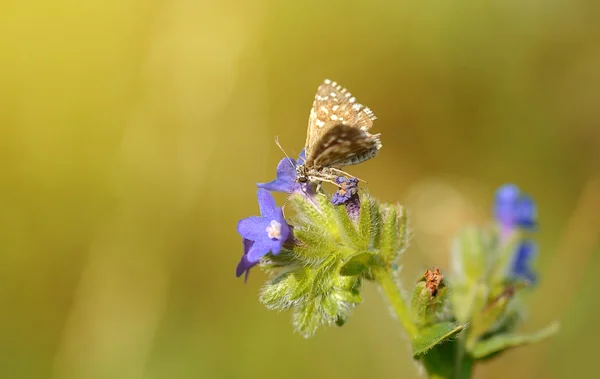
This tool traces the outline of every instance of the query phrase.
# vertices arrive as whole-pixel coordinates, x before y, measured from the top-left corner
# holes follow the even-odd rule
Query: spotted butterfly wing
[[[315,167],[339,167],[356,164],[371,158],[376,155],[377,151],[381,148],[381,143],[378,135],[372,135],[360,129],[344,124],[338,124],[325,133],[320,139],[313,150],[313,158],[312,165]]]
[[[379,135],[372,135],[368,133],[376,117],[370,109],[357,102],[350,92],[335,82],[326,79],[318,88],[309,117],[309,122],[305,147],[306,151],[306,160],[305,165],[308,170],[314,170],[320,167],[328,167],[349,165],[359,163],[374,156],[381,147]]]

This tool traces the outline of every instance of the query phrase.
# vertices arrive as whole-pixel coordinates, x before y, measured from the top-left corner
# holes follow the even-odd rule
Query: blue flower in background
[[[532,263],[537,254],[537,245],[534,241],[526,240],[519,245],[515,254],[509,275],[513,278],[518,279],[524,279],[533,284],[537,281],[537,277],[532,268]]]
[[[239,221],[237,228],[238,233],[243,237],[244,253],[236,269],[236,276],[240,276],[245,272],[247,273],[250,268],[257,264],[262,257],[270,252],[276,255],[279,253],[283,245],[291,235],[289,226],[284,218],[282,208],[277,207],[274,199],[270,193],[266,190],[262,188],[258,190],[258,200],[261,216],[254,216],[243,219]]]
[[[305,160],[305,152],[303,149],[297,161],[293,159],[285,157],[278,164],[276,174],[276,179],[267,183],[257,183],[257,187],[271,191],[289,193],[293,191],[301,191],[301,184],[296,181],[297,174],[296,173],[296,166],[302,164]]]
[[[503,230],[503,234],[506,235],[518,228],[529,229],[533,229],[536,225],[536,220],[537,212],[535,203],[531,197],[522,193],[516,185],[511,184],[507,184],[500,187],[496,192],[494,206],[494,214],[495,218],[500,224]]]

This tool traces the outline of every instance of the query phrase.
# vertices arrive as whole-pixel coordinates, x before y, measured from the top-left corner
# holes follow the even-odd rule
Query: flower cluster
[[[252,216],[239,221],[237,231],[242,236],[243,250],[243,255],[236,269],[236,276],[239,277],[244,274],[247,280],[249,270],[260,262],[261,258],[268,254],[278,255],[284,245],[292,246],[294,240],[290,225],[285,221],[282,207],[277,207],[274,199],[269,191],[286,193],[291,195],[296,193],[308,198],[313,198],[316,188],[310,183],[301,183],[297,181],[296,165],[304,163],[306,151],[302,150],[297,161],[289,157],[284,158],[278,163],[275,180],[265,183],[257,183],[258,191],[258,200],[261,216]],[[337,192],[332,196],[331,201],[333,205],[347,205],[349,214],[353,218],[357,218],[360,210],[360,203],[358,199],[358,179],[352,178],[338,177],[335,182],[339,185]]]
[[[527,233],[535,229],[537,225],[536,204],[530,196],[522,193],[516,185],[508,184],[500,187],[496,192],[493,206],[494,220],[494,228],[466,227],[455,239],[451,255],[454,272],[448,283],[452,290],[448,296],[450,311],[444,316],[470,326],[465,332],[463,349],[466,357],[473,361],[484,360],[510,348],[538,341],[556,333],[558,326],[553,324],[537,333],[528,335],[515,333],[525,308],[522,303],[516,300],[523,289],[535,283],[537,276],[532,266],[537,251],[536,242],[527,237]]]
[[[311,336],[319,326],[332,324],[343,325],[348,318],[351,310],[362,301],[360,293],[363,280],[373,280],[380,275],[388,275],[393,266],[397,268],[396,261],[408,244],[407,221],[406,213],[400,205],[381,204],[366,193],[359,191],[357,178],[335,177],[336,192],[329,196],[321,186],[310,182],[301,183],[297,180],[296,165],[303,162],[305,153],[301,153],[297,161],[287,157],[278,162],[276,180],[257,184],[260,215],[246,218],[239,221],[237,229],[243,240],[243,254],[235,272],[238,278],[257,265],[272,277],[262,288],[260,299],[269,309],[286,310],[291,309],[294,328],[305,337]],[[285,217],[282,208],[277,206],[271,192],[282,192],[288,194]]]

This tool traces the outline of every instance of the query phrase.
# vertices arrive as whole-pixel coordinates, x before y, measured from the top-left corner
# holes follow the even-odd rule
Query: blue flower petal
[[[509,233],[518,227],[526,229],[532,229],[536,224],[536,204],[530,196],[522,194],[517,186],[513,184],[508,184],[499,188],[496,192],[494,206],[494,214],[495,218],[501,225],[504,233]]]
[[[274,255],[278,255],[280,251],[282,248],[282,243],[280,243],[277,241],[272,241],[271,244],[270,248],[270,252]]]
[[[241,259],[236,268],[236,277],[240,277],[242,274],[248,270],[249,270],[249,267],[246,267],[250,265],[250,264],[247,259],[247,255],[243,255]]]
[[[520,191],[517,185],[511,184],[506,184],[497,189],[495,197],[497,203],[504,203],[513,204],[517,200],[520,195]]]
[[[248,262],[254,263],[258,262],[263,256],[269,253],[272,249],[274,244],[272,240],[267,238],[265,239],[258,240],[254,242],[247,255]]]
[[[532,263],[537,254],[537,246],[534,241],[526,240],[519,245],[515,254],[512,265],[510,275],[514,278],[518,278],[525,279],[532,283],[536,282],[537,277],[532,267]]]
[[[243,238],[242,242],[243,244],[243,254],[246,255],[247,255],[254,242],[250,240]]]
[[[277,167],[277,178],[271,182],[265,183],[257,183],[257,187],[272,191],[289,193],[294,186],[296,177],[296,171],[295,166],[297,162],[292,159],[288,159],[287,157],[282,159],[279,163]]]
[[[278,238],[278,242],[279,241],[281,245],[287,240],[290,234],[290,228],[285,219],[283,213],[282,208],[278,208],[276,211],[276,216],[275,220],[281,224],[280,234],[280,238]],[[278,254],[276,253],[274,252],[274,254]]]
[[[297,177],[296,166],[305,163],[305,150],[303,149],[297,161],[286,157],[279,161],[277,168],[277,176],[275,180],[264,183],[257,183],[258,187],[271,191],[278,192],[290,193],[293,191],[298,191],[308,195],[311,193],[311,187],[306,183],[302,185],[296,181]]]
[[[536,226],[536,214],[537,212],[535,203],[531,197],[526,195],[522,195],[518,200],[516,204],[515,211],[515,222],[518,226],[526,229],[530,229]]]
[[[243,249],[244,251],[241,259],[236,268],[236,277],[240,277],[245,272],[245,276],[244,281],[246,282],[249,274],[249,270],[259,262],[250,262],[247,257],[248,252],[254,243],[254,242],[243,238]]]
[[[254,241],[264,238],[266,235],[266,228],[270,223],[270,219],[268,220],[264,218],[256,216],[253,216],[243,219],[238,222],[237,230],[240,235],[244,238],[249,240]]]
[[[274,220],[277,215],[276,209],[277,209],[275,200],[269,191],[264,189],[260,188],[257,195],[258,196],[258,200],[261,216],[269,220],[269,221]]]
[[[291,234],[291,230],[284,217],[282,207],[277,207],[273,197],[267,189],[259,188],[257,194],[261,217],[255,216],[249,217],[239,221],[237,229],[239,234],[243,236],[244,253],[236,269],[236,274],[239,278],[245,271],[247,279],[249,270],[260,261],[262,257],[270,252],[277,255]]]
[[[520,192],[517,186],[513,184],[502,185],[496,192],[494,207],[494,214],[496,219],[503,225],[507,227],[514,225],[514,216],[515,205],[520,195]]]

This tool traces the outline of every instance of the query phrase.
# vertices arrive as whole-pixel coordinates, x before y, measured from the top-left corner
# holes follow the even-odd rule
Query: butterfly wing
[[[373,135],[359,128],[343,124],[338,124],[326,132],[314,145],[312,167],[340,167],[359,163],[373,157],[382,146],[379,138],[379,134]]]
[[[318,88],[310,113],[308,126],[306,144],[305,142],[307,166],[312,165],[315,159],[315,150],[319,142],[325,134],[333,128],[341,124],[359,130],[366,131],[371,128],[376,117],[370,109],[361,104],[357,103],[355,98],[344,88],[335,82],[326,79]]]

